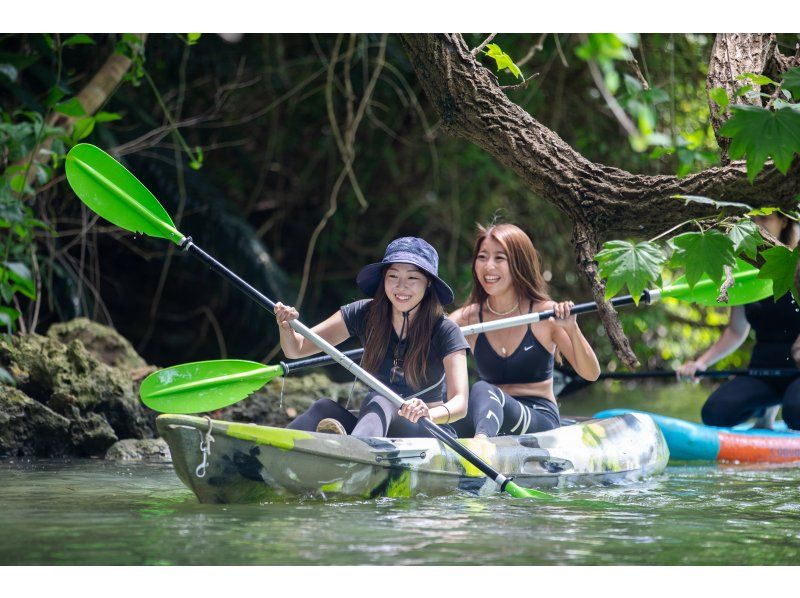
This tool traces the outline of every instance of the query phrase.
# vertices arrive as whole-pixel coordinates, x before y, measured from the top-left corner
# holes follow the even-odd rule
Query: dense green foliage
[[[589,287],[577,275],[570,238],[572,226],[553,206],[532,195],[522,182],[478,148],[442,133],[398,40],[392,35],[248,35],[230,42],[211,34],[150,35],[143,46],[133,35],[11,35],[0,37],[0,226],[4,227],[0,317],[7,328],[39,329],[46,323],[80,313],[111,322],[118,313],[103,300],[116,285],[128,284],[108,248],[100,252],[91,216],[81,211],[63,183],[61,159],[72,144],[82,139],[123,155],[149,156],[178,190],[176,219],[203,210],[186,190],[187,181],[219,189],[299,290],[305,319],[311,322],[357,296],[353,279],[361,265],[379,258],[388,240],[404,233],[430,238],[440,252],[442,273],[464,300],[471,282],[469,266],[475,222],[513,221],[528,231],[541,252],[553,297],[586,300]],[[591,160],[637,172],[687,175],[719,162],[704,87],[712,36],[684,34],[655,34],[642,36],[501,34],[478,57],[497,76],[510,98]],[[744,217],[746,208],[719,221],[690,223],[670,242],[640,239],[612,244],[598,258],[611,290],[639,289],[657,281],[663,263],[692,280],[704,272],[714,277],[739,253],[754,257],[761,238]],[[799,149],[787,141],[796,126],[799,73],[790,70],[779,83],[743,80],[742,93],[766,93],[774,102],[760,112],[735,108],[728,125],[733,144],[756,173],[769,156],[783,169]],[[643,362],[650,366],[687,358],[714,339],[726,316],[721,312],[668,303],[666,309],[628,311],[622,322]],[[83,114],[75,96],[114,51],[130,57],[134,63],[121,84],[94,115]],[[598,320],[586,317],[582,323],[607,368],[616,365]],[[770,119],[773,133],[760,141],[752,135],[753,119]],[[776,279],[784,280],[789,260],[769,256]],[[49,153],[50,161],[30,160],[35,147]],[[708,246],[720,251],[710,262],[702,250]],[[477,47],[485,36],[467,35],[467,42]],[[166,249],[146,246],[140,250],[152,256]],[[711,96],[721,107],[728,100],[715,91]],[[740,365],[743,353],[736,353],[728,363]],[[205,334],[225,337],[211,325]],[[69,131],[59,115],[73,119]]]

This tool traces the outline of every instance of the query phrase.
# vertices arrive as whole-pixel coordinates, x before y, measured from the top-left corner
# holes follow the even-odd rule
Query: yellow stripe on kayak
[[[247,424],[231,423],[227,427],[226,432],[229,436],[244,440],[252,441],[261,444],[273,446],[280,449],[289,450],[294,449],[296,440],[307,439],[314,438],[311,434],[305,431],[289,429],[257,426]]]
[[[492,464],[492,459],[496,452],[497,448],[495,444],[483,439],[459,439],[458,441],[480,457],[489,464]],[[457,456],[468,477],[485,477],[485,474],[470,462],[459,455]]]

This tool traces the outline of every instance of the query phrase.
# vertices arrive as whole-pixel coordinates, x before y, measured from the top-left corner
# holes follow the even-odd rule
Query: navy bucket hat
[[[381,262],[370,264],[361,269],[357,276],[356,282],[360,289],[368,296],[373,297],[381,281],[384,268],[393,263],[401,263],[412,264],[430,276],[432,280],[432,285],[442,305],[448,305],[454,301],[454,294],[451,288],[442,280],[438,276],[438,255],[435,249],[423,239],[415,237],[402,237],[392,241],[388,246]]]

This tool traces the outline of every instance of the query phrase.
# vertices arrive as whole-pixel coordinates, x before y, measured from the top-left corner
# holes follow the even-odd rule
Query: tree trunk
[[[721,33],[716,36],[712,49],[706,83],[707,92],[720,87],[724,88],[732,105],[740,104],[762,105],[761,98],[736,97],[736,91],[748,82],[736,80],[737,76],[747,73],[763,74],[774,48],[774,37],[769,34],[755,34]],[[719,135],[719,129],[728,117],[727,110],[722,113],[716,103],[709,98],[709,104],[712,125],[721,153],[722,164],[729,164],[728,152],[730,140]]]

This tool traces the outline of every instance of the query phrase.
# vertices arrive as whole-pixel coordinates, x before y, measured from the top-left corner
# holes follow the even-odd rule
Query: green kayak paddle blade
[[[67,154],[65,167],[67,180],[75,193],[90,209],[113,224],[134,233],[167,239],[179,246],[185,237],[176,229],[172,219],[152,193],[132,174],[116,160],[99,148],[90,144],[77,144]]]
[[[736,306],[755,302],[773,295],[772,281],[758,278],[759,270],[746,262],[738,259],[733,271],[734,283],[728,290],[729,301],[723,303],[717,302],[720,284],[713,281],[706,275],[700,278],[693,288],[689,288],[684,275],[676,280],[674,284],[662,289],[662,297],[669,297],[710,307]]]
[[[275,377],[283,375],[285,369],[280,365],[266,366],[260,363],[243,360],[214,360],[179,365],[157,371],[145,378],[140,387],[140,396],[144,404],[153,410],[164,413],[188,414],[212,411],[226,407],[245,398]]]
[[[505,487],[504,491],[516,498],[534,498],[540,500],[554,500],[557,498],[552,495],[535,489],[525,488],[519,486],[510,480]]]

